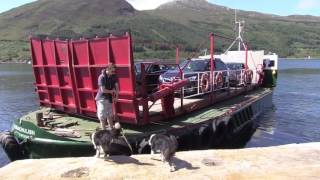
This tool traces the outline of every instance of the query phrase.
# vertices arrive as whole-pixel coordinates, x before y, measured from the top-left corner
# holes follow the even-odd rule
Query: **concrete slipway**
[[[60,179],[236,179],[300,179],[320,179],[320,143],[309,143],[305,144],[293,144],[274,147],[260,148],[254,148],[230,150],[210,150],[200,151],[178,152],[174,160],[177,170],[174,172],[169,172],[169,167],[158,160],[151,159],[149,155],[135,155],[130,157],[118,156],[111,157],[107,160],[99,159],[93,157],[71,158],[47,159],[33,159],[17,161],[10,164],[0,169],[0,179]],[[160,159],[158,155],[154,158]]]

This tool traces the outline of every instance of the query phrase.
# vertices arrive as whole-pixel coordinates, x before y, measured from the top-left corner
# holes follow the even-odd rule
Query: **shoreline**
[[[0,64],[30,64],[31,66],[31,60],[19,60],[21,61],[17,60],[10,61],[6,60],[2,61],[0,59]],[[320,60],[320,57],[310,58],[311,59],[305,58],[289,58],[279,57],[279,60],[304,60],[302,61],[311,60]],[[148,59],[148,58],[146,59],[136,59],[135,62],[140,62]],[[156,60],[159,61],[159,59]],[[170,61],[169,59],[168,61]]]
[[[316,58],[309,58],[311,59],[305,58],[285,58],[279,57],[279,60],[320,60],[320,57]]]
[[[26,60],[22,61],[0,61],[0,64],[30,64],[31,66],[31,60]],[[309,59],[305,58],[283,58],[279,57],[279,60],[296,60],[307,61],[311,61],[320,60],[320,56],[319,58],[313,58]],[[140,62],[144,60],[141,59],[137,59],[139,60],[136,60],[136,62]]]
[[[18,61],[14,60],[15,61],[0,61],[0,64],[30,64],[31,66],[31,60]]]

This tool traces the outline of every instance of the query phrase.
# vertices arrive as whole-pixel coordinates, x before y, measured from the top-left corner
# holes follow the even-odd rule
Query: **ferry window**
[[[275,61],[271,60],[269,63],[269,66],[267,67],[274,67],[275,65]]]

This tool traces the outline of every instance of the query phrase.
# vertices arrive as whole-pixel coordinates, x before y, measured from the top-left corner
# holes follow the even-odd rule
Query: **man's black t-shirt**
[[[115,74],[113,74],[109,76],[104,72],[99,76],[98,81],[98,92],[95,98],[95,100],[101,100],[108,99],[111,104],[112,102],[112,94],[107,93],[103,93],[103,90],[102,92],[101,87],[103,87],[108,90],[110,90],[115,89],[115,85],[117,82],[117,78]]]

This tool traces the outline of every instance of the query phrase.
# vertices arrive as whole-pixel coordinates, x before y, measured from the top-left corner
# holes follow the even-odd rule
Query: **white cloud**
[[[298,3],[297,8],[301,10],[311,9],[316,7],[320,7],[320,3],[319,0],[302,0]]]
[[[145,10],[154,9],[161,5],[162,4],[172,1],[174,0],[127,0],[127,2],[129,2],[135,9],[140,10]]]

